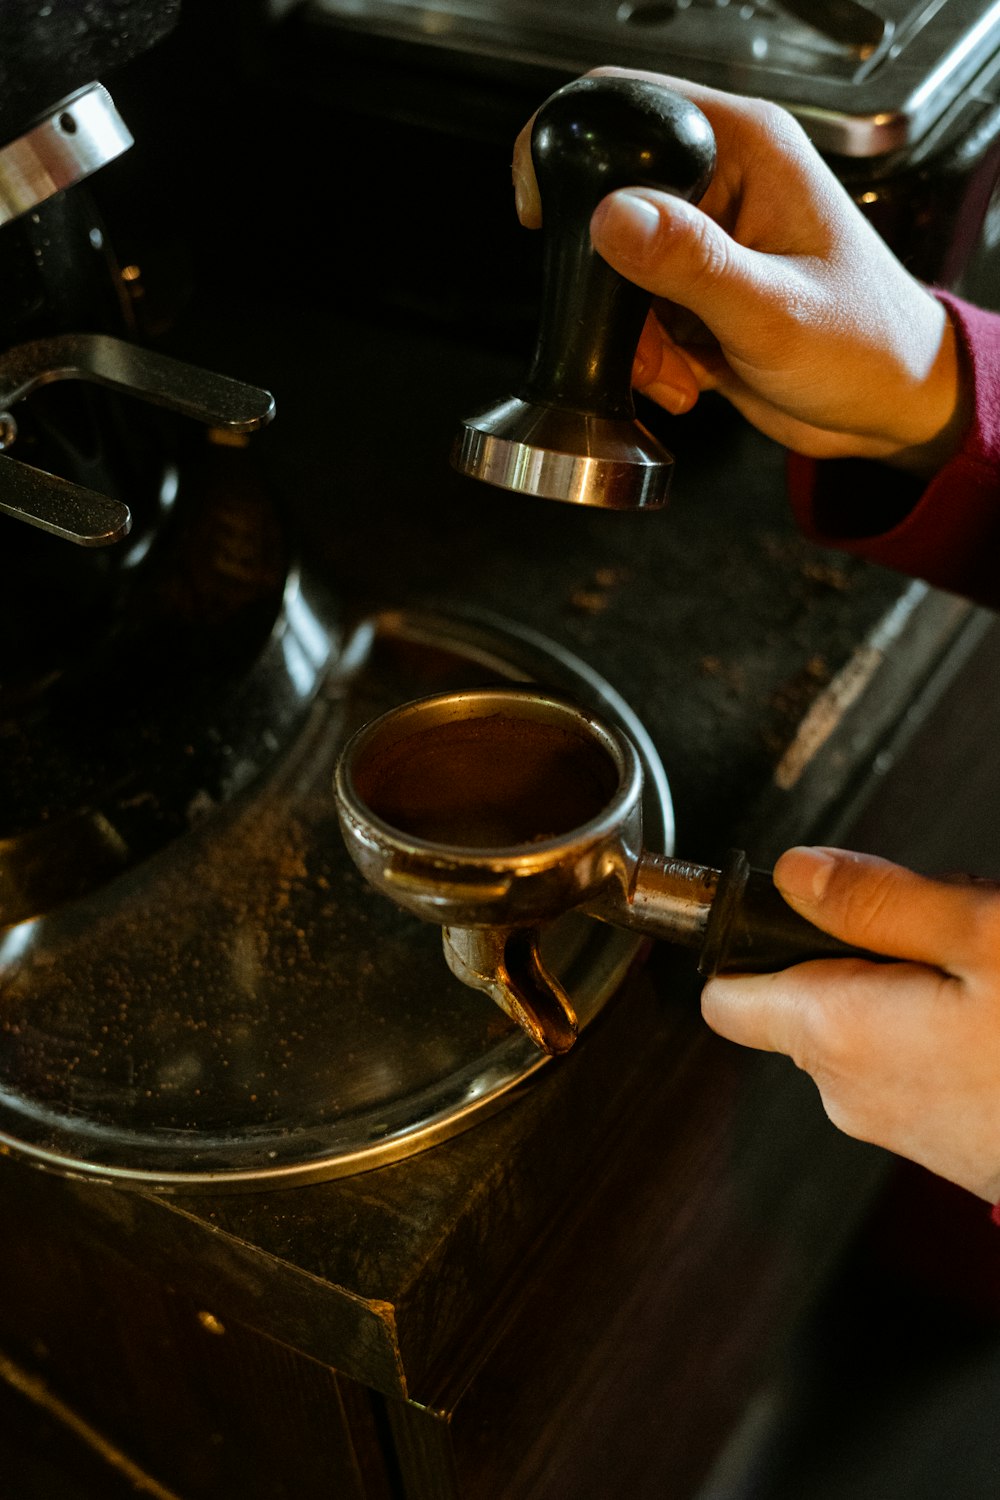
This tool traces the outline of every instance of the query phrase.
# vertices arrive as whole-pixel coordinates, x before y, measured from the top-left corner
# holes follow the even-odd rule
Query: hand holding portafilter
[[[767,873],[750,870],[743,855],[734,853],[721,871],[646,851],[642,841],[642,769],[628,737],[564,700],[530,689],[503,688],[441,695],[398,707],[363,727],[347,744],[336,769],[335,790],[341,828],[353,860],[370,883],[417,916],[442,926],[448,964],[461,980],[486,992],[548,1053],[566,1052],[576,1037],[576,1020],[570,999],[539,953],[538,929],[570,910],[579,909],[606,922],[698,949],[700,972],[768,971],[809,959],[857,953],[802,919],[784,902]]]
[[[531,151],[543,208],[543,285],[538,335],[530,370],[517,394],[463,422],[451,458],[460,471],[510,490],[582,504],[619,509],[660,506],[666,499],[674,459],[636,419],[631,387],[632,361],[651,301],[650,294],[619,275],[592,249],[589,220],[600,199],[617,188],[645,185],[697,202],[712,178],[716,147],[709,123],[693,103],[667,88],[641,79],[602,75],[582,78],[555,92],[538,111],[532,128]]]

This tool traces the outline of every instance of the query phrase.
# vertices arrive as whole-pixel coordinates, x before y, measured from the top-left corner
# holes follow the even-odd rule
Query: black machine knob
[[[537,341],[528,374],[518,393],[463,422],[451,456],[457,470],[507,489],[582,504],[621,509],[663,505],[674,460],[636,418],[630,380],[634,354],[651,301],[651,295],[620,276],[593,250],[589,228],[593,211],[604,196],[618,188],[645,185],[695,202],[707,187],[715,166],[715,142],[709,123],[698,108],[682,96],[650,81],[601,74],[582,78],[558,90],[540,107],[532,130],[531,151],[543,209],[543,289]]]

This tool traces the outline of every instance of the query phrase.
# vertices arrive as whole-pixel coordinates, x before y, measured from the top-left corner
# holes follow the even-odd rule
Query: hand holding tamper
[[[556,92],[539,109],[532,128],[531,150],[543,212],[543,284],[537,341],[528,374],[517,393],[462,422],[451,460],[459,471],[509,490],[586,505],[620,509],[662,506],[666,501],[673,463],[671,455],[636,418],[630,380],[634,356],[651,300],[650,294],[621,277],[592,248],[589,225],[592,213],[603,197],[618,188],[647,186],[697,202],[711,179],[715,163],[715,140],[705,116],[686,98],[648,80],[608,75],[584,76]]]
[[[605,922],[696,949],[702,974],[776,970],[807,959],[871,955],[849,947],[804,920],[785,903],[767,872],[751,870],[743,854],[733,853],[721,871],[657,854],[642,847],[642,765],[629,737],[568,702],[533,689],[500,688],[437,695],[398,707],[363,727],[345,747],[336,772],[335,791],[342,832],[355,863],[372,885],[418,916],[442,926],[448,964],[461,980],[486,992],[549,1054],[567,1051],[578,1031],[572,1003],[539,952],[539,928],[576,908]]]

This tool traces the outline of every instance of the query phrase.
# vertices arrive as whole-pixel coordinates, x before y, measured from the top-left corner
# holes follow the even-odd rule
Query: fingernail
[[[640,347],[635,354],[632,371],[632,384],[637,388],[641,388],[653,381],[658,371],[656,363],[645,355]]]
[[[599,205],[595,215],[600,223],[610,221],[610,229],[616,238],[627,239],[627,245],[618,247],[618,253],[634,260],[645,260],[656,242],[660,227],[660,215],[656,207],[647,199],[629,190],[619,190]]]
[[[645,392],[670,414],[679,416],[688,412],[694,404],[694,399],[690,392],[681,389],[667,384],[661,381],[652,381]]]
[[[774,869],[774,882],[782,893],[803,902],[816,903],[822,901],[837,861],[828,851],[819,848],[798,846],[783,853]]]

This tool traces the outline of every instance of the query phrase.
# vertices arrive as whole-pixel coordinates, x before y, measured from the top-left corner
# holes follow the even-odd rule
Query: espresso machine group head
[[[618,188],[646,186],[697,202],[710,182],[716,161],[712,129],[702,112],[685,97],[649,81],[613,75],[584,76],[557,91],[539,109],[532,128],[531,152],[543,210],[543,286],[537,342],[527,376],[517,393],[462,422],[451,460],[460,472],[518,493],[618,510],[662,506],[668,497],[673,457],[636,418],[630,380],[634,354],[651,301],[650,294],[621,277],[593,250],[589,230],[591,215],[602,198]]]

